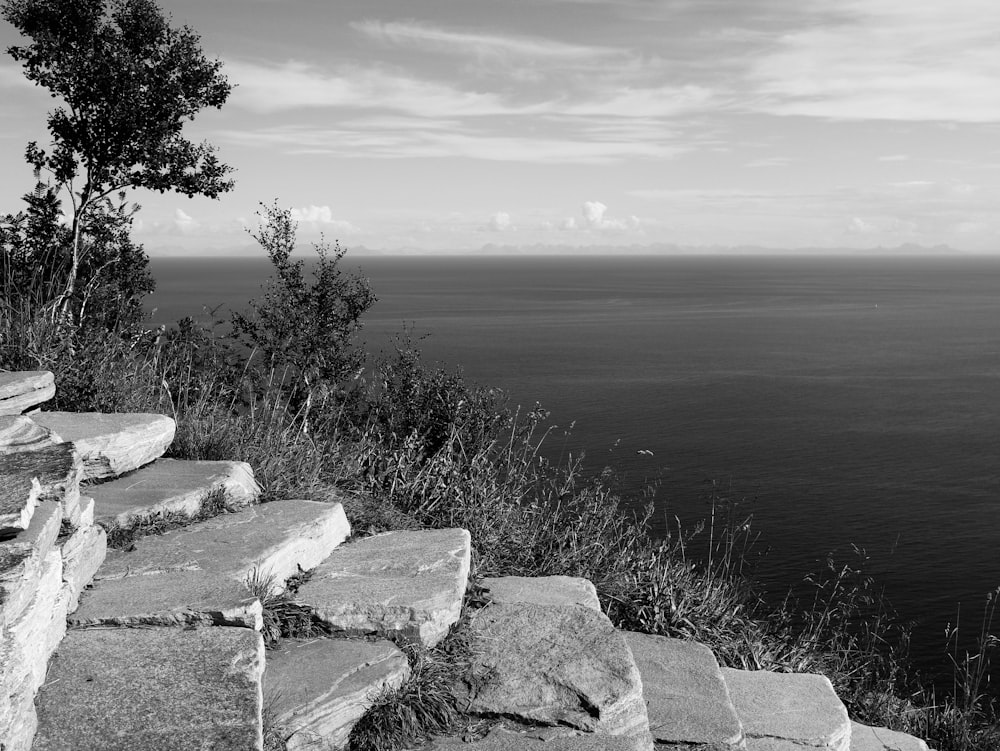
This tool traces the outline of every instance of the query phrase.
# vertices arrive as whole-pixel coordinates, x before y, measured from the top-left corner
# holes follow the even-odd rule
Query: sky
[[[351,249],[481,251],[484,246],[607,248],[662,245],[862,248],[944,244],[973,253],[1000,251],[1000,3],[992,0],[504,0],[160,0],[175,22],[198,30],[206,54],[221,59],[235,90],[223,110],[207,110],[185,128],[189,138],[215,143],[221,159],[235,168],[236,189],[216,200],[136,191],[129,197],[141,205],[133,234],[152,255],[249,249],[260,201],[292,209],[302,240],[323,235]],[[45,117],[55,100],[26,82],[16,64],[6,55],[0,62],[0,212],[16,211],[33,178],[22,156],[28,140],[46,142]],[[17,31],[0,20],[0,47],[18,42]]]

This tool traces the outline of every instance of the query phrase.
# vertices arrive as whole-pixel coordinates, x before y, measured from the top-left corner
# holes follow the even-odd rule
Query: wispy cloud
[[[451,30],[410,21],[402,22],[382,22],[375,19],[350,23],[351,27],[369,37],[387,43],[409,46],[446,53],[478,58],[494,57],[515,58],[528,58],[552,61],[583,61],[596,64],[609,59],[624,59],[630,56],[627,51],[615,48],[590,45],[579,45],[546,38],[485,33],[477,31]]]
[[[231,99],[231,104],[256,112],[265,113],[304,108],[343,108],[373,110],[383,109],[426,117],[456,117],[507,113],[513,109],[494,94],[465,91],[449,84],[411,77],[373,67],[343,67],[330,72],[298,60],[275,64],[230,60],[226,65],[227,74],[239,85]]]
[[[362,127],[344,127],[333,129],[291,126],[251,130],[224,130],[217,133],[220,140],[253,147],[276,147],[290,154],[323,154],[346,158],[414,158],[459,157],[493,161],[563,164],[606,164],[630,158],[671,158],[689,148],[681,143],[606,139],[592,140],[583,135],[567,138],[525,136],[507,136],[485,132],[481,133],[436,128],[375,131]]]
[[[912,121],[1000,122],[1000,47],[996,43],[995,29],[1000,28],[1000,5],[992,0],[953,0],[945,4],[936,0],[843,0],[832,7],[826,0],[803,0],[796,11],[812,13],[813,21],[782,35],[776,45],[754,59],[747,70],[755,98],[747,102],[751,108],[777,115],[800,115],[842,119],[878,119]]]

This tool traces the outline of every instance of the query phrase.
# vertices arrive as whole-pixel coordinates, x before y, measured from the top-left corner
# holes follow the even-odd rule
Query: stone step
[[[742,726],[733,705],[719,666],[711,650],[703,644],[647,634],[625,631],[624,635],[634,657],[641,676],[651,733],[656,742],[674,744],[703,744],[718,748],[745,748]]]
[[[264,683],[265,704],[273,714],[275,724],[280,727],[287,750],[340,748],[346,744],[351,730],[382,691],[400,687],[410,674],[407,658],[394,644],[383,640],[373,642],[349,639],[315,639],[308,641],[282,641],[277,649],[268,652]]]
[[[580,605],[601,612],[601,606],[595,587],[592,582],[584,578],[563,576],[528,577],[514,576],[493,578],[484,578],[481,585],[488,600],[496,604],[529,603],[544,605]]]
[[[54,376],[50,371],[16,371],[14,372],[0,372],[0,415],[19,414],[29,408],[52,398],[55,394]]]
[[[469,711],[477,714],[512,717],[539,724],[562,725],[599,735],[632,737],[647,751],[653,748],[640,674],[625,636],[615,628],[605,614],[579,606],[550,606],[522,603],[489,605],[477,611],[470,620],[468,633],[472,662],[468,677]]]
[[[79,504],[81,469],[80,461],[70,444],[57,444],[37,451],[0,455],[0,540],[8,539],[28,527],[38,501],[50,499],[62,503],[65,509]]]
[[[130,552],[111,551],[96,575],[93,588],[84,593],[78,611],[70,618],[72,625],[173,625],[203,622],[261,628],[261,606],[258,596],[281,592],[287,579],[300,571],[311,569],[325,559],[351,532],[341,504],[296,500],[257,505],[158,535],[138,539]]]
[[[62,572],[60,551],[53,549],[44,558],[40,574],[33,590],[31,600],[14,621],[5,625],[0,647],[0,735],[5,751],[28,751],[36,724],[34,698],[45,677],[50,656],[65,633],[66,625],[66,612],[65,599],[60,597]]]
[[[21,617],[25,609],[32,601],[38,589],[46,559],[55,548],[63,517],[62,505],[52,500],[40,503],[35,509],[28,527],[10,540],[0,543],[0,637],[7,628]]]
[[[851,724],[846,709],[836,694],[829,680],[823,675],[780,673],[765,671],[751,671],[723,668],[722,672],[738,716],[743,725],[748,751],[796,751],[800,749],[830,749],[834,751],[851,751]]]
[[[311,609],[317,617],[335,629],[350,634],[396,634],[407,640],[433,646],[442,640],[460,615],[471,563],[471,539],[468,531],[461,529],[445,529],[390,532],[358,540],[339,548],[313,571],[311,578],[299,588],[295,599]]]
[[[196,748],[217,751],[247,751],[262,748],[262,676],[264,669],[264,648],[261,634],[241,628],[205,628],[187,629],[151,628],[143,629],[81,629],[68,632],[51,663],[47,680],[37,696],[38,727],[32,751],[189,751]]]
[[[852,722],[850,751],[928,751],[928,746],[924,741],[907,734],[885,728],[867,726],[856,722]]]
[[[499,728],[490,732],[487,737],[479,741],[467,742],[459,738],[439,738],[432,741],[429,745],[420,747],[420,751],[530,751],[534,749],[541,751],[642,751],[649,747],[642,741],[634,738],[562,732],[561,737],[535,730],[522,732]]]
[[[91,582],[106,558],[107,550],[107,535],[104,529],[94,523],[94,502],[91,497],[83,500],[80,517],[74,529],[59,544],[63,562],[63,586],[67,599],[67,615],[75,611],[78,606],[80,596],[85,587]]]
[[[73,444],[80,455],[84,465],[84,479],[91,480],[121,475],[153,461],[162,455],[173,439],[176,426],[172,418],[163,415],[143,413],[101,413],[37,412],[30,416],[34,422],[48,429],[62,440]]]
[[[260,488],[255,480],[252,468],[245,462],[223,461],[197,461],[160,459],[124,476],[88,487],[87,491],[96,501],[95,517],[103,525],[118,524],[125,526],[135,521],[170,513],[178,513],[191,516],[197,513],[206,497],[215,491],[223,493],[225,506],[230,510],[251,505],[256,502],[260,494]]]
[[[50,446],[58,442],[57,438],[53,437],[51,431],[36,423],[25,415],[0,415],[0,454],[16,453],[23,451],[30,451]]]

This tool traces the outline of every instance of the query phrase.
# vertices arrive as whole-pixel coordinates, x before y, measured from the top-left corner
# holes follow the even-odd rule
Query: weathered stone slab
[[[17,372],[0,372],[0,415],[19,414],[26,409],[52,398],[55,394],[55,390],[53,374],[48,371],[21,371]]]
[[[405,655],[389,641],[373,642],[343,639],[316,639],[306,642],[283,641],[279,648],[268,653],[264,685],[265,695],[289,751],[304,749],[338,749],[345,745],[352,728],[372,704],[374,697],[387,688],[399,688],[411,673]]]
[[[852,727],[850,751],[928,751],[928,746],[924,741],[908,734],[879,727],[872,727],[852,722]]]
[[[534,749],[541,751],[647,751],[651,746],[648,742],[637,738],[586,734],[568,734],[563,737],[550,738],[538,737],[536,732],[518,732],[495,728],[485,739],[468,743],[459,738],[437,738],[423,751],[530,751]]]
[[[298,589],[297,599],[311,607],[317,617],[336,629],[353,634],[396,634],[432,647],[445,637],[451,625],[458,621],[471,563],[471,539],[468,531],[460,529],[391,532],[362,539],[338,549],[314,571],[313,576]]]
[[[52,649],[65,629],[65,610],[61,614],[56,606],[61,584],[61,555],[53,549],[45,558],[39,580],[31,602],[14,622],[5,628],[4,640],[12,646],[11,657],[15,674],[26,674],[30,677],[26,688],[33,693],[41,685]]]
[[[167,533],[137,540],[134,551],[110,553],[96,575],[94,588],[87,591],[71,621],[78,625],[111,624],[142,624],[167,625],[203,621],[260,628],[260,611],[257,595],[281,592],[287,579],[301,570],[311,570],[351,533],[342,505],[298,500],[257,505]],[[247,584],[256,582],[256,592],[252,594]]]
[[[35,451],[0,455],[0,540],[8,538],[28,527],[36,504],[43,500],[54,500],[66,504],[78,501],[81,472],[80,461],[69,444],[59,444]]]
[[[562,576],[528,577],[509,576],[497,578],[484,578],[482,584],[488,598],[495,604],[528,603],[543,605],[580,605],[601,612],[601,607],[594,584],[585,578]]]
[[[45,501],[38,505],[28,528],[11,539],[0,544],[0,632],[19,618],[35,596],[41,579],[45,560],[53,548],[60,530],[62,515],[62,506],[55,501]]]
[[[161,459],[125,476],[87,488],[96,501],[96,518],[104,524],[115,523],[125,525],[137,518],[146,518],[167,513],[178,513],[193,515],[199,511],[206,496],[214,492],[223,492],[227,506],[232,509],[252,505],[260,495],[260,489],[255,480],[250,465],[244,462],[216,461],[192,461]]]
[[[25,451],[31,451],[50,446],[58,442],[52,435],[51,431],[37,424],[25,415],[0,415],[0,454],[15,453]]]
[[[623,634],[615,629],[605,614],[577,606],[545,606],[518,603],[486,606],[472,617],[469,628],[473,658],[469,681],[469,710],[476,713],[509,716],[546,724],[560,724],[602,735],[647,738],[652,748],[641,676]]]
[[[640,633],[625,631],[624,635],[634,657],[641,676],[651,732],[656,741],[665,743],[710,744],[727,747],[739,747],[743,739],[743,730],[731,700],[719,666],[710,649],[702,644]]]
[[[851,724],[846,710],[834,691],[830,682],[825,676],[810,674],[789,674],[766,671],[746,671],[723,667],[722,671],[738,716],[742,720],[748,751],[777,751],[793,744],[844,751],[849,751],[851,742]],[[780,740],[784,745],[775,745]]]
[[[5,690],[0,680],[0,736],[4,741],[3,751],[29,751],[37,728],[37,717],[34,704],[35,689],[30,686],[30,678],[26,673],[18,676]],[[15,677],[6,672],[2,677]],[[0,668],[5,667],[0,660]]]
[[[73,613],[78,606],[80,594],[93,579],[106,557],[107,549],[107,535],[103,528],[95,525],[78,527],[61,546],[63,561],[63,576],[64,588],[68,594],[67,613]]]
[[[49,429],[64,441],[73,443],[79,453],[83,462],[85,479],[97,479],[119,475],[145,465],[161,456],[173,439],[175,431],[174,419],[163,415],[142,413],[97,413],[39,412],[32,415],[33,421]]]
[[[48,679],[37,696],[38,728],[33,751],[189,751],[196,748],[217,751],[245,751],[262,748],[261,716],[262,706],[261,680],[264,667],[264,647],[260,634],[244,629],[220,628],[188,629],[72,629],[66,636],[51,663]]]

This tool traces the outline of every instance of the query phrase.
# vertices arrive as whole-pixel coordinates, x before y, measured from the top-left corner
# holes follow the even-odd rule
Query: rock
[[[225,504],[230,510],[251,505],[259,497],[260,489],[255,480],[250,465],[244,462],[216,461],[192,461],[161,459],[125,476],[87,488],[97,503],[95,517],[106,526],[112,523],[126,525],[138,518],[149,518],[166,513],[179,513],[191,516],[197,513],[207,495],[214,492],[223,492]]]
[[[57,550],[51,550],[45,558],[29,604],[12,623],[7,624],[0,639],[0,748],[29,750],[36,723],[35,709],[33,700],[45,676],[49,657],[65,631],[65,609],[59,596],[61,580],[61,556]]]
[[[870,727],[852,721],[850,751],[928,751],[928,746],[924,741],[907,734],[879,727]]]
[[[540,751],[642,751],[651,748],[648,742],[630,737],[618,737],[576,733],[554,738],[537,737],[537,732],[519,732],[502,729],[493,729],[485,739],[468,743],[459,738],[436,739],[423,751],[529,751],[533,749]]]
[[[52,398],[55,394],[54,378],[52,373],[47,371],[22,371],[18,372],[0,372],[0,415],[18,414],[31,407]]]
[[[95,525],[78,527],[66,540],[61,547],[63,559],[63,577],[64,587],[68,593],[67,614],[76,610],[81,592],[93,579],[105,559],[107,550],[107,535],[103,528]]]
[[[261,628],[259,596],[281,592],[288,577],[316,566],[351,533],[342,505],[298,500],[258,505],[165,533],[136,540],[134,551],[110,553],[96,575],[94,588],[87,591],[71,621],[74,625],[123,624],[174,625],[198,621]],[[247,585],[256,584],[253,594]]]
[[[50,430],[64,441],[73,443],[83,460],[85,479],[97,479],[120,475],[144,465],[160,457],[173,440],[175,429],[174,419],[162,415],[139,413],[95,413],[39,412],[32,415],[32,420]]]
[[[0,454],[14,453],[35,450],[53,445],[58,442],[52,435],[51,431],[35,423],[27,415],[0,415]]]
[[[344,639],[316,639],[306,642],[282,641],[278,649],[268,653],[264,687],[268,705],[287,745],[288,751],[338,749],[345,744],[354,725],[372,705],[374,698],[387,688],[399,688],[411,673],[405,655],[389,641],[370,642]]]
[[[261,680],[264,667],[264,646],[260,634],[244,629],[222,628],[186,629],[82,629],[69,631],[52,661],[47,682],[37,696],[38,728],[33,751],[189,751],[196,748],[217,751],[245,751],[262,748],[261,714],[262,708]]]
[[[651,732],[656,742],[716,745],[726,747],[740,747],[743,739],[743,731],[718,664],[710,649],[699,643],[626,631],[624,635],[634,657],[641,676]]]
[[[473,658],[469,681],[469,710],[475,713],[516,717],[542,724],[560,724],[602,735],[649,738],[649,728],[640,674],[624,636],[615,629],[605,614],[577,606],[547,606],[522,604],[490,605],[475,613],[468,627]]]
[[[362,539],[339,548],[313,572],[313,576],[298,589],[297,599],[310,607],[318,618],[336,629],[352,634],[398,634],[405,639],[431,646],[441,641],[459,617],[471,563],[471,539],[468,531],[460,529],[391,532]]]
[[[0,455],[0,540],[9,538],[28,527],[36,504],[43,500],[52,500],[65,504],[78,503],[81,472],[80,462],[72,447],[66,444],[58,444],[35,451]]]
[[[594,584],[585,578],[562,576],[528,577],[509,576],[498,578],[486,578],[481,582],[487,597],[495,604],[530,603],[542,605],[580,605],[601,612],[601,607]]]
[[[748,751],[781,751],[799,746],[816,747],[838,751],[849,751],[851,742],[851,724],[845,709],[825,676],[810,674],[790,674],[765,671],[746,671],[723,667],[723,676],[726,682],[734,705],[743,725]]]
[[[39,504],[27,529],[8,541],[0,543],[0,633],[21,616],[25,609],[32,601],[38,588],[46,558],[53,549],[60,530],[62,518],[62,507],[54,501],[47,501]]]

